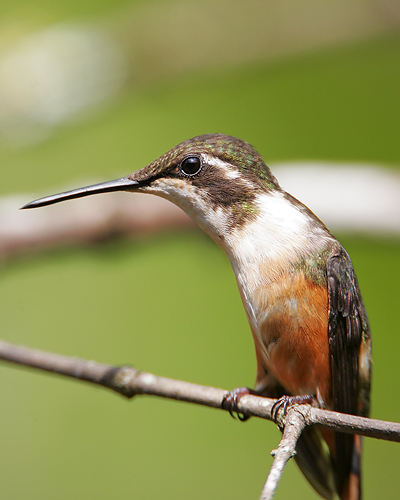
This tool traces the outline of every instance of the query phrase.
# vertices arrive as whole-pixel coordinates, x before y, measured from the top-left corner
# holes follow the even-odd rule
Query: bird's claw
[[[254,391],[246,387],[240,387],[228,392],[224,396],[222,400],[221,407],[228,410],[231,417],[235,418],[237,417],[241,421],[246,421],[249,417],[240,412],[238,408],[238,404],[241,397],[245,395],[254,394]]]
[[[311,395],[291,396],[284,395],[275,402],[271,409],[271,416],[274,422],[279,426],[279,422],[277,422],[280,409],[283,413],[283,417],[285,417],[287,413],[288,408],[294,405],[299,404],[310,404],[315,402],[315,397]]]

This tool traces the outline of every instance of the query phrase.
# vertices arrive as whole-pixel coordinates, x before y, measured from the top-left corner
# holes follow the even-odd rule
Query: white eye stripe
[[[227,179],[232,179],[230,180],[238,179],[241,175],[237,168],[218,158],[214,156],[206,154],[202,154],[203,158],[206,163],[211,166],[218,168],[220,172],[224,173]]]

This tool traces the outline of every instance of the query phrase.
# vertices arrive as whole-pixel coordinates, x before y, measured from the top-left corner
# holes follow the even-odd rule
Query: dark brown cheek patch
[[[216,168],[208,167],[210,168],[205,167],[199,176],[192,179],[192,184],[200,189],[203,189],[208,195],[209,201],[215,208],[220,207],[228,207],[246,200],[251,203],[254,199],[256,194],[256,190],[251,185],[249,186],[240,179],[228,179],[224,174],[224,173]]]
[[[254,220],[259,212],[258,208],[255,204],[256,195],[260,193],[257,188],[239,178],[237,179],[227,178],[222,171],[210,167],[209,169],[205,168],[203,172],[197,177],[191,179],[193,185],[198,188],[198,192],[202,193],[204,201],[215,211],[221,209],[225,212],[227,223],[227,229],[231,229],[242,226],[247,222]]]

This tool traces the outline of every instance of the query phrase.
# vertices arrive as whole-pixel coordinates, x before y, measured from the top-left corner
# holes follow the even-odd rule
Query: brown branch
[[[146,394],[204,405],[221,409],[221,403],[226,391],[219,388],[200,385],[154,375],[150,373],[139,371],[129,366],[117,367],[92,361],[88,361],[32,349],[0,341],[0,359],[21,365],[36,368],[103,386],[130,398],[136,395]],[[355,433],[384,440],[400,442],[400,424],[386,421],[371,419],[310,407],[305,417],[307,426],[314,425],[333,429],[347,433]],[[271,409],[276,400],[250,395],[245,395],[239,400],[238,410],[247,416],[254,416],[271,420]]]
[[[222,409],[221,404],[226,391],[222,389],[190,383],[158,376],[137,370],[129,366],[118,367],[32,349],[0,341],[0,359],[13,363],[66,376],[106,387],[126,397],[131,398],[138,395],[151,395],[203,405],[215,408]],[[306,405],[290,406],[285,417],[280,410],[278,417],[280,426],[283,430],[283,437],[277,449],[273,451],[274,461],[259,500],[268,500],[272,499],[286,464],[290,458],[294,456],[297,441],[305,426],[317,425],[348,433],[354,433],[391,441],[400,441],[400,424],[371,419],[324,410]],[[239,401],[238,410],[246,416],[255,416],[271,420],[271,411],[276,400],[246,394]]]
[[[38,369],[96,384],[111,389],[128,398],[143,394],[151,395],[194,403],[219,408],[226,390],[204,386],[158,376],[145,372],[137,370],[129,366],[118,367],[32,349],[0,341],[0,359],[24,366]],[[266,400],[270,404],[275,400]]]

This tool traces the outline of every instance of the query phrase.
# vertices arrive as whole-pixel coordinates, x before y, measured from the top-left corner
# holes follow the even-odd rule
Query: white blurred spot
[[[47,136],[51,128],[69,119],[86,108],[100,102],[120,89],[126,78],[126,65],[122,54],[116,43],[101,30],[93,26],[74,24],[60,24],[26,36],[0,57],[0,133],[7,142],[17,146],[37,141]]]

